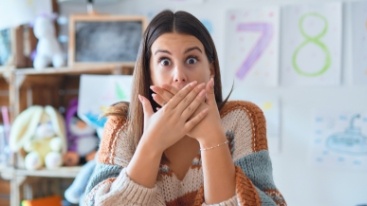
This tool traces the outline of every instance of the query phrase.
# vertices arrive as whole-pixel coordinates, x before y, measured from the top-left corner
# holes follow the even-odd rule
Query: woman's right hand
[[[139,99],[142,105],[144,114],[144,132],[140,141],[148,144],[153,148],[155,148],[162,152],[182,138],[206,116],[209,110],[204,110],[199,113],[192,116],[201,103],[205,101],[206,92],[204,83],[197,85],[197,82],[193,82],[188,84],[175,95],[160,109],[155,114],[151,104],[147,98],[139,95]]]

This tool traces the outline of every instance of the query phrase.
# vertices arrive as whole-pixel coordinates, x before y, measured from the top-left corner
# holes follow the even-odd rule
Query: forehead
[[[162,49],[170,51],[173,50],[184,50],[187,48],[195,46],[199,47],[203,51],[204,49],[203,44],[194,36],[185,34],[173,33],[165,33],[158,37],[152,45],[151,49],[154,54],[154,51]]]

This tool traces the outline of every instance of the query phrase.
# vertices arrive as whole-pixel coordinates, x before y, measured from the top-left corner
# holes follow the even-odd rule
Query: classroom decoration
[[[64,66],[65,60],[61,47],[56,37],[55,30],[53,23],[53,17],[44,15],[42,16],[38,16],[35,21],[33,31],[38,40],[36,51],[36,55],[34,60],[33,65],[36,70],[40,70],[45,69],[51,62],[53,67],[58,68]]]
[[[315,166],[337,169],[357,170],[355,171],[367,170],[367,112],[339,112],[331,111],[329,112],[317,112],[314,118],[314,127],[313,136],[311,144],[311,150],[312,152],[311,159]]]
[[[334,3],[321,4],[293,5],[285,6],[284,11],[284,17],[283,24],[284,26],[282,38],[283,46],[281,72],[282,84],[286,86],[299,85],[336,85],[340,84],[341,70],[342,16],[342,5],[339,1]]]
[[[225,84],[232,84],[233,81],[240,85],[255,85],[276,86],[278,78],[278,71],[279,27],[279,7],[268,7],[270,8],[232,10],[228,11],[226,17],[226,46],[225,71],[223,75],[224,77]]]
[[[124,64],[129,64],[133,65],[136,60],[141,38],[146,25],[146,19],[142,16],[116,16],[93,14],[88,15],[73,15],[70,17],[69,34],[69,57],[68,65],[73,67],[82,66],[114,66]]]
[[[75,99],[70,100],[69,104],[66,110],[65,117],[65,124],[66,126],[68,150],[63,156],[64,164],[68,166],[72,166],[81,165],[88,161],[93,160],[96,153],[99,143],[99,138],[96,133],[96,128],[92,127],[93,126],[87,124],[77,116],[78,104],[78,98],[73,98]]]
[[[59,167],[63,164],[62,159],[62,154],[66,152],[66,136],[64,119],[58,111],[51,106],[31,106],[17,116],[11,128],[9,142],[10,140],[10,147],[13,152],[21,152],[22,149],[25,152],[24,163],[25,168],[29,170],[34,170],[39,169],[45,166],[49,169],[54,169]]]
[[[115,103],[122,101],[129,102],[130,100],[132,84],[132,75],[81,75],[78,105],[78,116],[84,121],[88,124],[96,128],[98,133],[98,136],[101,137],[101,131],[106,121],[106,119],[103,115],[104,110],[108,107]]]
[[[367,26],[367,1],[359,1],[357,2],[351,2],[350,10],[352,21],[351,19],[352,25],[352,33],[351,31],[352,39],[352,53],[351,58],[352,56],[353,72],[353,81],[355,85],[367,85]]]

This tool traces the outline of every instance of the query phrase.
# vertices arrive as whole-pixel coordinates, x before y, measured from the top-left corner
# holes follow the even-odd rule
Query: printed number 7
[[[260,57],[271,41],[273,34],[273,28],[271,24],[267,23],[242,23],[237,26],[237,30],[238,32],[245,31],[250,31],[261,32],[261,36],[260,37],[254,46],[245,60],[237,71],[236,74],[237,77],[242,80],[254,64]]]

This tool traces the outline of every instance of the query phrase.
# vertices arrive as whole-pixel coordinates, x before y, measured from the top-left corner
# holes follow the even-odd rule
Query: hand
[[[206,93],[206,97],[205,101],[201,103],[200,107],[197,109],[193,115],[197,114],[204,110],[208,110],[208,114],[197,126],[192,128],[187,134],[189,136],[199,141],[211,138],[209,137],[216,134],[224,133],[221,125],[220,116],[216,102],[215,98],[214,89],[214,83],[213,78],[206,83],[205,87]],[[169,85],[163,85],[162,88],[155,86],[151,86],[151,89],[157,94],[153,96],[154,101],[156,101],[159,105],[164,106],[164,102],[169,102],[171,98],[172,98],[178,93],[177,89]]]
[[[205,84],[198,84],[194,82],[187,85],[175,95],[158,111],[154,114],[151,104],[147,98],[139,95],[139,99],[143,106],[144,118],[144,132],[141,140],[162,152],[169,147],[174,144],[183,137],[197,125],[208,114],[208,110],[204,109],[194,114],[197,109],[205,100]],[[154,94],[152,98],[156,98]]]

